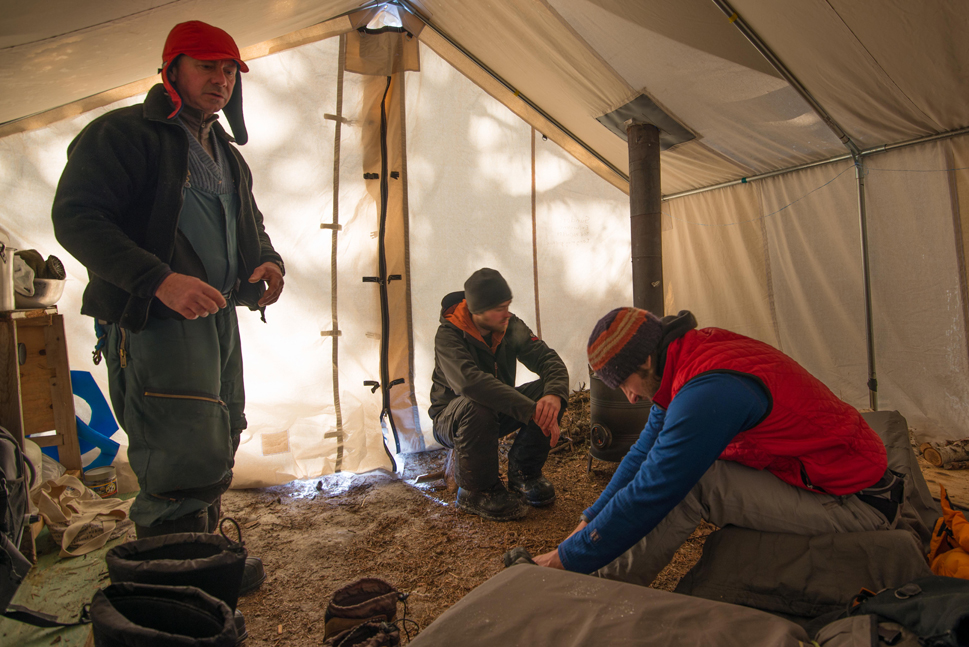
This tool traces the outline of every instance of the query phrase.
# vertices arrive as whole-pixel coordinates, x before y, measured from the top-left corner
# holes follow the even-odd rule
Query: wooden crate
[[[28,437],[42,447],[54,446],[58,448],[59,462],[69,470],[81,470],[81,460],[77,436],[74,405],[63,319],[54,306],[42,309],[18,310],[0,313],[0,424],[9,430],[23,447],[23,438]],[[55,433],[41,436],[34,435],[51,431]]]

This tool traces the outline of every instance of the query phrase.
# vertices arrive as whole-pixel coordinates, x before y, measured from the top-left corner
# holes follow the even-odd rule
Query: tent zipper
[[[380,184],[380,215],[378,235],[378,265],[381,314],[380,380],[382,395],[382,408],[381,417],[387,416],[394,439],[397,455],[401,450],[399,436],[391,410],[390,397],[391,380],[389,374],[389,335],[390,331],[388,281],[387,265],[385,244],[387,211],[387,203],[389,191],[387,148],[388,125],[387,120],[387,100],[393,76],[387,76],[387,83],[381,100],[380,143],[381,161]],[[396,462],[385,445],[389,457],[396,471]]]

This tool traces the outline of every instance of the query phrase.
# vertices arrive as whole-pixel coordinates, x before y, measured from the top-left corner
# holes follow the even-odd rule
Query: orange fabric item
[[[467,305],[466,299],[451,308],[445,315],[445,319],[466,333],[485,344],[487,343],[473,322],[472,315]],[[504,336],[504,332],[499,333],[492,333],[490,348],[492,353],[495,353],[497,348]]]
[[[936,523],[931,542],[928,557],[931,569],[936,575],[969,579],[969,524],[963,512],[954,510],[944,487],[940,485],[940,499],[943,511],[943,515]]]

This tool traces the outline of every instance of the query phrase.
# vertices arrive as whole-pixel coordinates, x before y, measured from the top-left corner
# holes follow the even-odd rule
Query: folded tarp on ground
[[[434,645],[472,647],[555,645],[559,647],[598,647],[604,645],[670,646],[677,645],[732,647],[799,647],[809,642],[807,634],[799,625],[762,611],[574,573],[528,565],[519,565],[507,569],[475,589],[443,614],[410,643],[414,647],[428,647]]]
[[[707,537],[701,561],[683,577],[676,588],[676,592],[792,616],[811,618],[834,611],[844,610],[863,587],[876,591],[900,586],[931,573],[912,534],[904,530],[827,534],[811,537],[800,535],[762,532],[728,525]]]

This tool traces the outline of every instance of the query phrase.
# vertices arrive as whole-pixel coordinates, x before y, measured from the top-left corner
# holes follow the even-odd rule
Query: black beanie
[[[488,268],[482,268],[471,275],[464,284],[465,297],[471,314],[480,314],[501,304],[512,299],[512,293],[507,283],[498,271]]]

